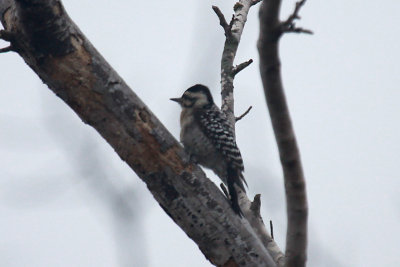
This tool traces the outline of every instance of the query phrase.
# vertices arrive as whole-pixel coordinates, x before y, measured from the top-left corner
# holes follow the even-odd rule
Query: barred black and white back
[[[224,113],[221,112],[219,108],[215,105],[209,109],[203,112],[199,112],[199,120],[201,127],[205,134],[213,143],[218,151],[222,153],[225,157],[225,160],[232,165],[235,170],[242,172],[244,171],[243,161],[239,150],[236,143],[234,135],[234,131],[228,121]],[[243,182],[239,181],[238,185],[244,190]],[[245,182],[244,177],[243,180]]]

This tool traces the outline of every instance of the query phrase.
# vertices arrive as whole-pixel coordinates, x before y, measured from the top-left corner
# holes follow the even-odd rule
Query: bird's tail
[[[232,209],[242,218],[243,214],[239,204],[238,195],[234,185],[236,185],[235,184],[245,192],[246,192],[243,183],[244,179],[242,176],[241,172],[234,168],[230,167],[228,167],[227,174],[227,183]]]

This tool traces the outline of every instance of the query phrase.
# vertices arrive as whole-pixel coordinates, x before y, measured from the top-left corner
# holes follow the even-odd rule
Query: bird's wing
[[[225,115],[220,110],[216,109],[211,109],[198,113],[200,127],[205,135],[210,139],[215,146],[218,151],[223,154],[230,163],[240,171],[244,170],[243,162],[240,151],[237,146],[234,135],[234,131],[228,121]]]

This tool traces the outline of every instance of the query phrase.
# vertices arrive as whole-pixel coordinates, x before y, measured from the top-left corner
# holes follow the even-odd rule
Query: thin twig
[[[231,35],[231,29],[233,21],[233,16],[230,24],[228,24],[223,14],[220,9],[216,6],[212,6],[212,8],[218,17],[220,22],[220,24],[223,28],[225,33],[225,37],[226,35],[227,37]]]
[[[252,108],[252,106],[250,106],[243,114],[238,117],[235,118],[235,120],[236,122],[240,120],[248,114]]]
[[[288,28],[284,30],[284,32],[289,33],[298,33],[313,34],[313,31],[309,30],[310,29],[305,29],[300,27],[296,27],[294,23],[293,24],[288,27]]]
[[[272,239],[274,239],[273,224],[271,219],[270,221],[270,231]]]
[[[303,0],[296,2],[294,11],[293,12],[284,23],[285,24],[290,24],[296,19],[300,19],[300,16],[298,14],[301,8],[304,4],[306,0]]]
[[[253,60],[251,59],[238,65],[234,67],[232,71],[234,76],[248,66],[252,63],[253,63]]]
[[[299,12],[302,6],[305,4],[306,0],[302,0],[297,2],[296,2],[294,11],[293,12],[285,21],[281,23],[282,33],[291,33],[289,32],[296,33],[301,33],[312,34],[314,33],[310,30],[299,27],[296,27],[295,22],[296,19],[300,19]]]

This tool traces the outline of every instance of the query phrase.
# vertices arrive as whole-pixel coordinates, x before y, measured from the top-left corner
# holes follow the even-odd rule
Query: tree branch
[[[255,195],[253,202],[249,200],[245,192],[240,189],[238,189],[239,202],[245,217],[248,221],[260,240],[264,246],[268,251],[277,266],[282,267],[284,264],[284,255],[276,243],[270,235],[265,227],[265,225],[261,216],[260,211],[261,203],[259,194]]]
[[[250,7],[261,1],[257,0],[241,0],[234,5],[234,14],[230,23],[231,34],[227,35],[225,42],[221,60],[221,91],[222,101],[221,110],[225,113],[234,129],[236,120],[234,113],[233,80],[237,73],[252,63],[252,59],[235,67],[233,66],[234,60],[238,47]],[[253,202],[249,200],[245,192],[238,188],[237,187],[240,206],[246,218],[255,232],[278,266],[283,266],[283,262],[284,256],[275,242],[268,233],[261,217],[259,209],[253,209],[261,204],[259,198],[255,198]],[[221,18],[224,15],[220,15],[216,12],[220,20],[220,25],[225,25],[228,23],[221,22]],[[248,113],[249,109],[246,113],[238,118],[241,118]]]
[[[227,23],[227,22],[223,14],[220,9],[216,6],[212,6],[212,8],[218,17],[220,21],[220,25],[223,27],[225,34],[226,37],[231,36],[232,33],[231,30],[232,25]]]
[[[274,239],[273,226],[272,220],[270,220],[270,230],[272,239]]]
[[[252,63],[253,63],[253,60],[251,59],[238,65],[232,69],[233,74],[235,77],[237,73],[238,73],[248,66]]]
[[[226,38],[223,52],[221,60],[221,88],[222,104],[221,109],[225,114],[233,126],[235,121],[234,109],[233,84],[234,76],[241,70],[251,64],[252,60],[246,62],[241,64],[235,68],[233,64],[240,40],[250,7],[260,1],[248,0],[239,0],[234,7],[234,14],[229,25],[230,34],[225,34]],[[221,22],[221,17],[224,18],[221,12],[217,7],[213,7],[213,8],[220,20],[220,24],[226,29],[227,22]]]
[[[295,267],[300,266],[304,266],[307,258],[307,221],[308,211],[305,181],[299,151],[287,105],[281,78],[281,66],[278,51],[279,38],[282,34],[282,29],[284,24],[291,23],[296,18],[298,18],[298,11],[304,2],[304,0],[296,4],[295,11],[286,22],[280,22],[278,17],[281,1],[279,0],[272,0],[263,2],[260,9],[260,34],[258,44],[258,48],[260,56],[260,70],[266,99],[278,147],[284,175],[288,220],[285,257],[285,266]]]
[[[252,106],[250,106],[243,114],[238,117],[235,118],[235,120],[236,122],[240,120],[248,114],[252,108]]]
[[[299,12],[302,6],[305,4],[306,0],[303,0],[296,2],[295,7],[293,12],[287,19],[287,20],[281,23],[282,27],[281,32],[282,30],[282,33],[286,32],[303,33],[309,34],[313,34],[314,33],[310,30],[299,27],[296,27],[295,22],[296,19],[300,19]]]
[[[18,49],[18,53],[52,91],[74,110],[83,121],[93,127],[114,149],[118,154],[138,175],[146,184],[151,193],[165,211],[199,247],[205,256],[215,265],[224,266],[229,262],[234,266],[242,265],[251,266],[276,266],[271,257],[250,226],[233,212],[220,190],[206,177],[199,167],[189,162],[189,158],[181,146],[147,107],[102,57],[68,16],[59,0],[0,0],[0,15],[3,26],[17,37],[13,43]]]

